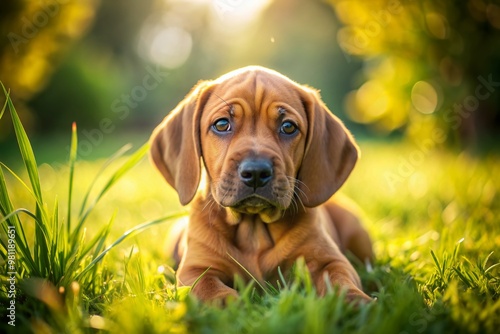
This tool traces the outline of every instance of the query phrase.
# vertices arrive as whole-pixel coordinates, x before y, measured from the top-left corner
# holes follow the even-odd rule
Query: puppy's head
[[[277,72],[258,67],[247,67],[227,74],[214,81],[199,83],[193,90],[165,119],[154,131],[151,141],[151,158],[170,185],[176,189],[183,205],[189,203],[195,195],[200,179],[202,158],[206,169],[211,194],[218,204],[231,210],[237,218],[243,214],[259,215],[263,222],[275,222],[290,208],[299,209],[300,205],[314,207],[324,202],[342,185],[354,166],[358,155],[358,150],[350,134],[339,120],[325,107],[316,91],[297,84]]]

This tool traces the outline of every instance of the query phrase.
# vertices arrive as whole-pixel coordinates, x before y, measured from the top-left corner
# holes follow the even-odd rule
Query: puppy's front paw
[[[217,292],[219,293],[214,294],[207,299],[204,299],[203,301],[213,306],[220,307],[224,307],[230,304],[239,298],[239,294],[233,289],[227,288],[229,289],[222,291]]]
[[[345,298],[350,303],[352,303],[359,306],[359,305],[363,305],[374,302],[377,300],[370,297],[360,290],[356,289],[350,289],[348,290],[347,290]]]
[[[201,301],[213,305],[224,306],[238,298],[239,296],[238,292],[232,288],[226,285],[219,279],[215,277],[206,276],[202,278],[193,288],[192,293]]]
[[[224,296],[218,299],[222,302],[222,304],[223,308],[224,307],[232,303],[238,299],[239,298],[239,294],[235,291],[234,290],[228,293]]]

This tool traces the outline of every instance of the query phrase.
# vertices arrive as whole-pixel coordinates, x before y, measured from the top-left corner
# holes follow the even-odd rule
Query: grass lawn
[[[241,297],[222,309],[201,304],[190,296],[187,289],[175,289],[164,242],[171,220],[154,221],[169,214],[182,213],[175,194],[145,158],[140,160],[144,152],[118,157],[103,171],[105,160],[81,161],[55,166],[47,164],[14,169],[26,187],[2,165],[0,177],[0,193],[2,236],[0,272],[1,332],[134,333],[331,333],[339,331],[363,333],[449,333],[462,332],[495,333],[500,326],[500,221],[497,215],[500,208],[500,156],[491,154],[479,157],[439,150],[429,150],[408,144],[362,140],[360,144],[363,154],[358,166],[342,190],[357,203],[363,212],[365,224],[372,236],[377,257],[374,267],[369,270],[357,263],[365,291],[378,299],[374,304],[356,307],[345,303],[340,292],[333,291],[324,298],[316,297],[303,267],[298,264],[292,277],[282,279],[280,291],[263,291],[256,285],[240,286]],[[16,247],[14,280],[10,280],[9,241],[12,235]],[[10,318],[13,300],[15,304],[15,327],[9,325]],[[69,140],[45,149],[64,150]],[[145,222],[152,222],[139,231],[123,234]],[[15,215],[8,214],[18,208],[28,209]],[[28,148],[24,154],[32,164]],[[73,170],[72,187],[68,183]]]

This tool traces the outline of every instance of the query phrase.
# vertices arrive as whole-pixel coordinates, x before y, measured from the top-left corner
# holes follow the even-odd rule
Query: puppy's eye
[[[297,132],[298,128],[293,122],[289,121],[286,121],[281,124],[280,131],[283,134],[287,135],[291,135]]]
[[[225,118],[221,118],[214,122],[213,126],[212,124],[212,129],[217,132],[220,133],[227,132],[231,131],[231,125],[229,120]]]

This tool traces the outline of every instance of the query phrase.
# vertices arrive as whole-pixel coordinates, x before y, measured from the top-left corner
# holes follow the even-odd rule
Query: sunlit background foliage
[[[448,140],[456,143],[458,139],[475,140],[478,132],[495,131],[498,126],[500,98],[498,91],[500,79],[500,6],[498,1],[471,0],[463,1],[401,1],[395,0],[383,1],[331,0],[337,16],[344,25],[337,33],[338,42],[346,53],[363,58],[363,70],[358,82],[360,87],[348,94],[346,98],[346,110],[353,120],[372,125],[379,131],[388,132],[408,125],[405,130],[414,138],[430,137],[432,131],[443,131]],[[494,84],[478,89],[486,81]]]
[[[346,63],[335,38],[336,25],[334,12],[328,4],[320,2],[284,1],[202,1],[171,1],[147,0],[139,2],[127,0],[109,2],[53,0],[54,2],[12,2],[1,14],[9,20],[2,20],[4,35],[10,37],[2,40],[2,79],[12,90],[12,96],[25,124],[40,135],[69,130],[71,122],[76,121],[81,129],[94,129],[103,118],[109,118],[118,130],[150,128],[175,106],[198,80],[214,78],[232,69],[251,64],[264,65],[283,72],[301,83],[306,83],[323,90],[325,99],[340,115],[343,96],[350,89],[351,75],[360,65],[356,62]],[[48,14],[47,24],[37,24],[48,10],[47,4],[53,4],[55,15]],[[144,80],[152,72],[159,74],[149,83],[155,87],[144,89]],[[77,24],[74,18],[65,14],[65,10],[74,11],[85,24]],[[25,34],[33,25],[37,33],[32,37]],[[69,25],[78,27],[78,31],[68,34]],[[8,132],[4,130],[1,136],[5,137]],[[18,67],[24,71],[20,77]]]
[[[0,77],[13,92],[12,96],[26,126],[41,135],[68,130],[72,121],[77,121],[81,129],[98,127],[102,119],[109,119],[113,130],[149,129],[181,99],[198,80],[214,78],[229,70],[249,64],[257,64],[272,67],[298,81],[321,89],[323,97],[332,110],[346,120],[357,133],[374,135],[404,134],[417,141],[435,136],[435,144],[469,145],[477,140],[495,134],[499,126],[500,86],[500,4],[493,0],[441,1],[384,0],[370,1],[349,0],[311,1],[260,0],[254,1],[232,0],[155,0],[135,1],[61,0],[25,1],[5,0],[0,15],[0,28],[4,37],[0,42]],[[151,83],[151,89],[144,88],[144,79],[151,71],[158,74]],[[0,141],[11,133],[4,122],[0,128]],[[484,80],[494,85],[477,90]]]

